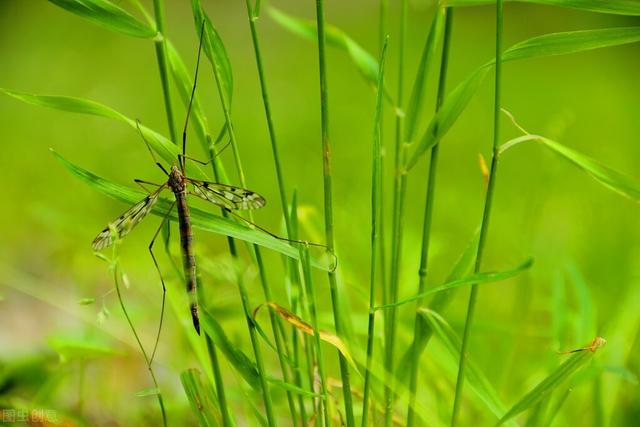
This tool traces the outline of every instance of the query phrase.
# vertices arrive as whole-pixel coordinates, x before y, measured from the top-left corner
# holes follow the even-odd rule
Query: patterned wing
[[[194,188],[193,194],[199,197],[225,209],[234,210],[242,210],[257,209],[263,207],[266,203],[265,199],[257,193],[242,188],[216,183],[204,181],[200,181],[188,179],[193,184]]]
[[[119,237],[125,236],[143,219],[148,215],[157,201],[161,189],[149,195],[128,210],[102,230],[94,240],[91,246],[96,252],[111,245],[113,242],[111,229],[113,228],[117,233]]]

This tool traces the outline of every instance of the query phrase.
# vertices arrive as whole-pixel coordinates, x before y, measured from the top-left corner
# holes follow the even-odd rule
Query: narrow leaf
[[[506,412],[505,407],[491,383],[471,358],[467,355],[466,379],[469,386],[473,391],[494,415],[499,418]],[[451,358],[457,363],[460,357],[461,342],[459,338],[448,323],[437,313],[428,309],[421,309],[419,312],[429,325],[435,334],[442,342],[449,353]],[[515,427],[516,423],[508,423]]]
[[[231,105],[233,89],[233,81],[231,65],[227,52],[221,39],[213,24],[203,9],[200,0],[191,0],[192,7],[197,34],[200,35],[204,24],[203,45],[203,49],[213,68],[215,77],[220,89],[220,95],[224,104],[230,109]]]
[[[222,425],[221,415],[218,407],[215,403],[213,391],[210,385],[205,383],[202,378],[200,372],[196,369],[189,369],[182,372],[180,376],[182,384],[192,408],[192,412],[196,414],[200,426],[211,427]]]
[[[482,284],[495,282],[504,280],[515,276],[531,267],[533,263],[533,259],[529,258],[520,265],[512,269],[498,272],[492,272],[478,273],[464,278],[451,281],[439,286],[431,288],[425,292],[399,301],[395,303],[375,307],[374,309],[377,310],[385,309],[399,306],[422,298],[428,295],[457,288],[463,286],[473,284]]]
[[[271,384],[286,391],[289,391],[300,395],[306,397],[317,398],[322,397],[322,395],[302,388],[293,384],[277,379],[273,378],[269,378],[268,380],[270,384]]]
[[[266,248],[271,249],[295,259],[300,259],[299,250],[284,242],[258,230],[250,228],[241,223],[230,220],[220,216],[209,213],[197,208],[190,208],[192,225],[196,228],[232,237],[241,240],[257,244]],[[55,156],[67,169],[94,188],[107,195],[126,203],[133,204],[138,202],[145,197],[146,193],[106,180],[88,171],[73,164],[55,152]],[[164,217],[173,201],[161,197],[153,208],[152,213],[159,216]],[[312,259],[311,262],[314,267],[327,271],[332,270],[329,262]],[[169,218],[178,221],[177,214],[175,210],[170,213]]]
[[[281,318],[300,331],[311,336],[314,336],[314,330],[311,325],[290,311],[274,302],[267,302],[259,305],[253,312],[253,317],[255,318],[258,312],[263,306],[267,306],[280,316]],[[319,330],[320,339],[334,346],[349,362],[356,370],[357,367],[346,345],[339,336],[325,331]]]
[[[609,189],[635,201],[640,201],[640,182],[618,172],[604,165],[593,159],[550,139],[537,135],[532,135],[528,134],[511,140],[503,144],[500,149],[501,154],[510,148],[523,142],[530,141],[539,142],[552,151],[581,169]]]
[[[339,28],[331,25],[325,25],[326,40],[328,44],[343,50],[348,54],[358,70],[367,81],[375,87],[378,77],[378,71],[379,65],[377,59]],[[267,7],[268,14],[279,24],[286,29],[298,35],[311,41],[317,41],[317,30],[315,21],[302,20],[287,14],[273,7]]]
[[[583,10],[587,11],[611,14],[629,15],[636,16],[640,15],[640,3],[636,0],[505,0],[507,1],[531,3]],[[441,0],[445,6],[473,6],[489,4],[494,4],[495,0]]]
[[[594,350],[577,351],[562,364],[512,407],[499,421],[495,426],[500,426],[506,421],[512,418],[522,412],[532,407],[552,392],[573,374],[591,360],[597,348],[592,349]]]
[[[138,133],[138,122],[129,118],[113,109],[97,102],[80,98],[61,96],[35,95],[0,88],[1,92],[27,103],[39,106],[70,112],[93,115],[117,120],[127,124]],[[158,133],[140,124],[139,125],[140,130],[151,147],[157,153],[166,161],[171,164],[176,163],[180,152],[178,147],[165,137]],[[200,178],[205,178],[201,171],[197,174],[198,168],[194,168],[189,170]]]
[[[156,396],[160,394],[160,389],[159,389],[155,387],[150,387],[152,388],[146,388],[135,393],[136,398],[137,397],[141,397]]]
[[[140,22],[126,11],[118,6],[107,0],[48,0],[52,3],[68,11],[106,28],[127,35],[142,38],[151,38],[156,35],[156,31],[152,28]]]
[[[424,46],[420,60],[416,77],[414,81],[410,98],[406,111],[405,126],[405,142],[412,142],[415,134],[418,118],[422,110],[423,100],[425,96],[425,87],[433,59],[436,55],[436,48],[443,34],[444,28],[445,8],[438,8],[434,16],[427,39]]]
[[[213,341],[218,349],[222,352],[229,362],[250,386],[256,390],[260,388],[259,374],[255,363],[229,340],[222,327],[207,310],[201,310],[200,317],[203,328],[205,332]]]
[[[519,43],[508,49],[503,54],[503,61],[516,60],[580,52],[600,48],[626,44],[640,41],[640,27],[622,27],[605,29],[566,32],[549,34],[532,38]],[[426,131],[411,155],[404,169],[408,171],[416,164],[420,157],[441,139],[457,120],[479,88],[495,60],[494,59],[476,70],[457,86],[445,100],[441,108],[431,121]]]

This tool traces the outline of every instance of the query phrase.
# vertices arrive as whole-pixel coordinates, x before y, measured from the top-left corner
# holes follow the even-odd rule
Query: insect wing
[[[112,234],[112,229],[116,232],[119,237],[123,237],[129,233],[138,223],[148,215],[157,201],[160,191],[156,191],[132,207],[111,223],[102,231],[98,235],[94,240],[91,247],[96,251],[100,250],[109,246],[113,243]]]
[[[257,193],[242,188],[230,186],[222,184],[203,181],[190,180],[194,186],[194,190],[193,194],[219,206],[226,209],[241,210],[257,209],[263,207],[266,203],[265,199]]]

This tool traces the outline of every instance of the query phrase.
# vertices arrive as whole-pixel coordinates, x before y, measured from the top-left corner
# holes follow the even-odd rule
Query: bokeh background
[[[89,243],[104,226],[127,207],[95,191],[69,174],[51,154],[50,147],[80,166],[111,180],[132,186],[134,178],[162,180],[136,131],[110,120],[33,107],[1,94],[0,111],[2,198],[0,217],[0,366],[11,366],[26,383],[19,398],[29,400],[38,392],[48,396],[41,406],[74,411],[81,405],[91,421],[113,425],[153,424],[157,416],[154,398],[132,396],[149,385],[146,370],[117,304],[107,264],[94,256]],[[501,163],[484,269],[506,269],[530,255],[536,259],[533,269],[519,278],[482,288],[470,350],[504,400],[511,404],[560,362],[555,351],[580,347],[599,334],[610,340],[597,362],[611,368],[602,374],[605,389],[615,386],[615,394],[598,395],[591,380],[582,382],[568,400],[557,425],[598,425],[593,399],[605,399],[605,424],[632,425],[640,413],[637,379],[639,368],[640,259],[638,205],[613,193],[540,146],[524,144],[508,152]],[[48,2],[0,1],[0,87],[33,93],[75,96],[99,101],[168,135],[153,45],[149,40],[130,38],[98,27]],[[559,57],[513,62],[504,66],[503,103],[529,132],[547,135],[618,170],[640,179],[639,44]],[[371,154],[375,94],[343,51],[328,50],[330,130],[333,145],[335,223],[343,296],[348,302],[357,345],[364,345],[368,280]],[[322,177],[317,54],[313,44],[284,30],[264,13],[258,24],[288,193],[295,191],[308,216],[306,238],[322,241]],[[442,144],[435,209],[431,283],[441,283],[479,224],[484,192],[477,154],[490,155],[493,87],[489,78]],[[244,1],[203,2],[227,48],[234,75],[233,114],[249,187],[267,197],[267,207],[254,214],[258,224],[281,232],[281,213]],[[125,297],[147,343],[153,342],[161,290],[146,248],[159,220],[153,216],[127,237],[119,255],[132,285]],[[505,17],[505,46],[533,36],[556,31],[639,25],[639,19],[520,4],[508,4]],[[449,84],[451,88],[494,55],[494,7],[473,7],[455,11]],[[214,285],[219,317],[230,337],[243,349],[250,350],[235,284],[229,278],[225,239],[196,230],[199,251],[212,261],[204,270]],[[184,423],[192,423],[177,374],[193,364],[186,341],[169,312],[159,351],[158,368],[174,414],[184,414]],[[427,167],[424,158],[409,179],[401,295],[415,292]],[[375,55],[378,50],[378,1],[327,1],[327,18]],[[166,2],[167,32],[191,70],[197,53],[197,36],[188,2]],[[411,1],[408,18],[406,80],[411,82],[434,9],[429,1]],[[73,339],[106,345],[111,350],[93,360],[57,360],[58,342]],[[203,66],[198,92],[213,130],[223,123],[210,67]],[[398,5],[391,2],[388,85],[396,84]],[[266,262],[276,296],[285,302],[282,257],[268,252]],[[273,5],[299,17],[314,19],[314,2],[277,1]],[[324,327],[332,329],[327,282],[320,273],[316,283]],[[447,320],[460,332],[466,305],[466,292],[461,292],[448,313]],[[236,384],[240,381],[229,367],[229,393],[240,413],[250,413]],[[400,310],[400,339],[409,343],[413,322],[410,309]],[[385,127],[386,163],[392,165],[392,116],[387,109]],[[265,301],[254,274],[248,273],[253,306]],[[505,118],[503,140],[519,134]],[[173,92],[177,122],[183,123],[184,110]],[[195,157],[205,157],[193,136],[188,147]],[[389,203],[392,175],[388,166],[386,182]],[[97,320],[105,305],[110,313],[101,324]],[[81,298],[96,298],[96,304],[80,305]],[[429,104],[422,122],[426,123],[434,106]],[[45,382],[53,389],[48,395],[41,390]],[[567,317],[557,319],[558,303]],[[445,384],[456,380],[439,372]],[[470,411],[463,417],[487,416]],[[274,357],[269,367],[277,373]],[[232,160],[228,149],[222,159]]]

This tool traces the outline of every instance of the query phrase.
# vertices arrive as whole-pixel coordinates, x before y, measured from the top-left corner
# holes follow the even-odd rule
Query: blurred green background
[[[640,230],[637,204],[609,191],[565,161],[538,146],[524,144],[507,153],[500,166],[484,270],[497,270],[512,267],[531,254],[536,260],[531,272],[504,283],[482,287],[469,350],[507,403],[513,403],[560,361],[554,351],[582,346],[598,334],[610,341],[597,362],[612,368],[602,376],[606,388],[616,384],[615,395],[604,394],[612,425],[631,425],[640,413],[640,396],[635,379],[640,370],[638,335],[640,303]],[[145,367],[120,312],[106,265],[92,254],[90,242],[105,225],[127,207],[98,193],[69,174],[51,154],[50,147],[78,165],[116,182],[133,185],[133,178],[162,180],[137,133],[119,122],[30,106],[3,95],[0,99],[2,199],[0,226],[0,365],[51,352],[51,336],[103,338],[102,327],[119,353],[87,364],[85,409],[95,419],[145,423],[157,416],[153,398],[128,398],[148,385]],[[0,87],[32,93],[75,96],[99,101],[168,135],[153,45],[149,40],[131,38],[100,28],[49,3],[3,0],[0,5]],[[508,63],[504,68],[503,104],[529,132],[549,136],[622,172],[640,178],[640,84],[640,46],[636,44],[573,55]],[[330,130],[333,145],[335,224],[343,294],[348,303],[358,345],[364,345],[368,281],[371,162],[374,94],[343,51],[328,49]],[[322,177],[317,53],[313,44],[285,31],[264,14],[258,22],[270,93],[289,196],[295,189],[310,218],[305,238],[322,242]],[[493,88],[489,78],[443,142],[436,195],[430,284],[440,284],[480,223],[484,192],[477,154],[490,155]],[[233,67],[234,85],[233,114],[249,188],[265,196],[269,204],[254,215],[257,222],[270,230],[282,231],[278,196],[244,1],[203,2],[226,46]],[[132,286],[125,296],[147,343],[152,342],[160,299],[160,286],[146,248],[159,220],[153,216],[126,238],[119,254]],[[505,47],[532,36],[558,31],[637,25],[640,20],[525,4],[506,4]],[[494,55],[494,7],[476,7],[455,10],[449,89]],[[195,230],[198,247],[215,265],[203,268],[213,284],[220,319],[235,343],[248,350],[248,339],[236,289],[220,267],[228,264],[225,239]],[[424,158],[409,179],[401,295],[410,296],[416,289],[427,166]],[[327,18],[375,55],[378,49],[378,3],[370,0],[327,1]],[[176,374],[190,365],[189,350],[169,313],[159,351],[159,372],[177,411],[186,410]],[[197,38],[188,2],[167,2],[167,33],[191,70],[196,60]],[[413,77],[434,9],[429,1],[412,1],[408,15],[407,82]],[[596,419],[591,409],[593,389],[587,381],[569,398],[557,425],[570,425],[578,416],[584,426]],[[62,373],[53,402],[72,411],[78,404],[78,366],[70,363],[52,370]],[[198,91],[213,130],[224,123],[209,65],[203,66]],[[391,2],[388,84],[394,89],[397,76],[397,2]],[[285,303],[281,256],[268,252],[265,260],[279,302]],[[314,19],[314,2],[276,1],[274,6],[299,17]],[[332,331],[326,276],[319,274],[316,284],[321,301],[321,323]],[[467,291],[460,292],[446,319],[461,332]],[[413,325],[412,306],[400,311],[400,339],[409,342]],[[386,164],[392,165],[393,121],[388,109],[385,124]],[[253,272],[248,283],[253,306],[265,301]],[[507,120],[503,120],[503,141],[519,134]],[[98,313],[104,303],[112,314],[96,329]],[[185,112],[174,93],[176,120],[181,128]],[[194,157],[205,157],[193,136],[188,147]],[[230,386],[231,397],[243,412],[242,393]],[[552,316],[554,304],[564,304],[565,320]],[[392,175],[387,166],[386,201],[390,202]],[[82,306],[79,299],[94,297],[97,304]],[[421,125],[427,124],[433,105],[428,105]],[[58,366],[49,357],[36,366]],[[229,371],[229,384],[241,381]],[[230,149],[222,157],[231,162]],[[274,357],[269,367],[277,373]]]

